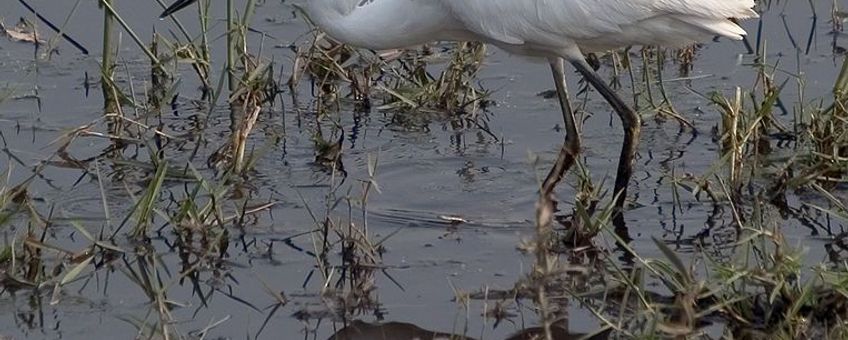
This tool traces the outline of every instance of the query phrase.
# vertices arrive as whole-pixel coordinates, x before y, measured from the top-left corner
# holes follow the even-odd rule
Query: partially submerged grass
[[[831,104],[798,108],[800,112],[794,115],[794,131],[784,127],[774,113],[778,110],[781,92],[786,83],[777,85],[774,80],[775,66],[768,66],[760,59],[757,87],[747,92],[738,87],[731,99],[714,92],[711,99],[717,106],[722,116],[721,126],[714,131],[721,147],[721,159],[704,177],[709,177],[726,165],[729,173],[728,184],[737,197],[748,183],[760,181],[767,175],[778,179],[764,185],[770,186],[770,196],[780,201],[785,200],[786,192],[821,185],[832,189],[848,181],[848,165],[846,155],[848,151],[848,119],[844,109],[846,83],[841,74],[834,88]],[[790,154],[772,146],[775,141],[778,146],[788,144],[793,145]],[[843,73],[848,65],[848,60],[843,60]]]
[[[102,0],[105,22],[102,64],[105,118],[77,128],[57,141],[56,162],[82,171],[81,179],[97,183],[102,196],[103,221],[62,216],[28,196],[29,179],[15,185],[0,180],[0,226],[15,230],[0,252],[3,291],[50,291],[50,303],[64,303],[68,289],[85,290],[89,282],[118,271],[149,300],[149,314],[122,318],[144,338],[187,338],[174,311],[189,306],[168,296],[171,286],[190,285],[200,310],[216,293],[264,314],[258,337],[289,298],[263,281],[272,305],[265,310],[231,292],[237,281],[230,273],[229,253],[235,247],[254,252],[262,246],[244,240],[255,215],[268,211],[277,201],[255,199],[253,188],[257,163],[275,138],[263,118],[280,112],[274,107],[281,90],[274,71],[282,66],[263,57],[263,46],[248,48],[253,1],[249,1],[239,19],[231,1],[227,1],[227,65],[216,68],[209,45],[209,1],[198,2],[199,34],[190,34],[174,19],[182,34],[168,39],[155,33],[148,47],[121,20],[111,1]],[[758,56],[756,86],[737,90],[728,98],[717,93],[709,97],[722,116],[714,135],[720,151],[716,165],[699,176],[668,174],[677,202],[684,188],[696,195],[706,191],[715,214],[726,213],[731,219],[690,240],[693,254],[684,258],[673,249],[681,245],[653,239],[659,258],[647,257],[631,247],[629,237],[620,226],[611,226],[612,207],[604,183],[594,183],[588,169],[577,162],[574,208],[560,215],[551,192],[539,196],[535,239],[521,247],[535,257],[533,269],[505,294],[467,294],[453,287],[460,313],[472,313],[470,298],[497,299],[483,314],[500,322],[523,300],[530,301],[541,329],[535,335],[550,339],[566,324],[569,304],[579,303],[600,321],[599,336],[611,331],[622,338],[692,338],[704,335],[707,325],[721,324],[726,338],[843,338],[848,332],[848,273],[841,259],[808,267],[801,247],[787,242],[780,214],[814,211],[840,218],[848,217],[844,204],[830,192],[845,187],[848,165],[848,58],[835,85],[831,104],[799,109],[791,132],[776,117],[784,84],[775,81],[778,67]],[[369,197],[378,191],[376,155],[367,159],[367,178],[349,178],[344,164],[346,136],[341,117],[348,111],[367,112],[374,109],[396,115],[392,122],[413,128],[441,119],[456,129],[471,127],[484,130],[489,93],[474,81],[487,53],[483,44],[430,45],[418,50],[377,54],[344,46],[318,32],[307,47],[297,47],[288,84],[298,113],[308,107],[316,164],[327,176],[319,183],[329,188],[319,206],[300,198],[315,222],[307,232],[276,241],[286,244],[299,237],[311,237],[312,249],[300,251],[316,262],[304,282],[321,282],[317,305],[298,306],[296,314],[311,332],[324,319],[348,321],[368,314],[383,315],[376,279],[381,276],[403,289],[383,262],[384,244],[395,234],[377,235],[368,227]],[[619,72],[628,71],[635,103],[645,112],[678,120],[684,126],[692,126],[673,106],[663,75],[670,52],[650,48],[610,55],[618,83]],[[150,61],[149,84],[141,101],[130,71],[122,83],[113,43],[114,22],[123,26]],[[196,110],[174,122],[162,113],[185,102],[178,97],[179,62],[188,63],[202,86]],[[112,145],[95,157],[77,160],[69,151],[71,144],[86,138],[106,138]],[[794,190],[807,190],[824,198],[822,202],[789,206],[784,197]],[[60,223],[82,237],[69,249],[52,235]],[[296,95],[302,81],[311,81],[316,105],[298,105]],[[679,75],[687,77],[696,48],[678,50]],[[209,118],[222,107],[229,112],[228,129],[216,131]],[[773,150],[772,142],[785,137],[795,142],[791,152]],[[111,202],[107,187],[122,189],[123,204]],[[845,234],[835,234],[833,247],[846,251]],[[178,255],[176,271],[161,256],[169,251]],[[230,320],[223,316],[196,334],[202,334]],[[273,258],[272,241],[263,256]],[[164,240],[170,249],[164,250],[155,241]],[[44,166],[32,170],[36,179]],[[467,323],[457,329],[467,335]],[[15,155],[5,148],[11,164]]]
[[[486,48],[484,44],[477,42],[461,42],[454,46],[449,62],[436,78],[429,73],[426,55],[420,55],[401,62],[400,68],[408,70],[409,74],[405,76],[398,68],[393,71],[398,78],[387,85],[377,85],[380,89],[388,93],[389,97],[378,109],[407,111],[430,110],[458,115],[465,113],[473,117],[488,104],[486,91],[479,88],[474,84],[475,76],[482,65],[486,52]]]
[[[295,71],[288,82],[294,96],[296,86],[307,76],[311,79],[314,93],[318,94],[318,112],[323,113],[328,109],[338,109],[343,98],[353,98],[355,110],[370,110],[373,101],[381,100],[375,109],[409,117],[397,119],[404,121],[414,121],[430,115],[469,122],[471,126],[482,126],[481,114],[491,103],[488,98],[488,92],[477,85],[474,79],[481,66],[486,52],[485,45],[481,43],[460,43],[446,47],[441,45],[425,46],[419,50],[403,51],[390,51],[377,55],[334,42],[322,33],[317,33],[309,48],[298,51],[295,63]],[[438,76],[433,75],[432,61],[437,61],[447,54],[451,55],[446,64],[438,66]]]
[[[806,266],[804,247],[789,244],[782,229],[785,222],[781,217],[781,206],[770,203],[765,189],[751,198],[742,198],[730,188],[729,173],[715,177],[722,189],[720,202],[715,203],[718,210],[729,210],[733,218],[724,225],[713,226],[711,233],[691,240],[692,252],[684,258],[671,247],[680,246],[661,240],[653,240],[662,258],[643,257],[610,223],[612,203],[598,208],[597,190],[583,175],[578,190],[573,213],[558,220],[567,228],[562,233],[552,234],[556,229],[551,223],[553,203],[541,196],[536,239],[522,249],[536,253],[535,268],[511,290],[503,292],[486,291],[472,294],[476,299],[494,299],[496,306],[502,306],[511,299],[531,299],[536,305],[546,330],[557,320],[568,320],[554,312],[565,310],[572,299],[596,316],[602,326],[598,333],[610,330],[620,338],[696,338],[720,335],[724,338],[758,339],[843,338],[848,330],[848,279],[848,269],[843,260]],[[848,217],[843,206],[830,211],[834,216]],[[722,324],[721,335],[706,329],[715,324]],[[730,232],[733,237],[725,242],[718,237]],[[619,252],[630,260],[622,264]],[[510,311],[502,311],[496,315],[508,315]],[[577,243],[575,235],[581,236]]]

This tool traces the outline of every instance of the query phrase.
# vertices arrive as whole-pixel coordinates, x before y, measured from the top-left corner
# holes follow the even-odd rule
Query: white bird
[[[600,52],[633,45],[682,46],[720,36],[739,41],[747,33],[731,19],[757,18],[753,0],[308,0],[302,7],[313,22],[331,37],[346,44],[377,50],[403,48],[434,41],[483,41],[515,54],[546,58],[550,63],[566,128],[566,141],[563,148],[566,166],[555,176],[554,185],[580,152],[580,138],[573,111],[569,103],[564,71],[564,61],[568,61],[609,103],[621,118],[625,135],[619,161],[614,190],[618,218],[625,200],[640,133],[640,117],[590,68],[583,53]],[[197,0],[178,0],[162,14],[167,16]]]

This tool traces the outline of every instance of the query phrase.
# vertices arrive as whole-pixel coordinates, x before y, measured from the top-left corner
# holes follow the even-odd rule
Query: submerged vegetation
[[[532,265],[503,288],[503,272],[479,289],[449,278],[444,286],[454,290],[437,298],[456,305],[453,328],[434,332],[409,324],[393,322],[380,291],[390,287],[405,293],[414,280],[397,278],[401,273],[441,265],[407,257],[421,252],[398,239],[413,226],[437,226],[440,241],[460,243],[474,229],[494,232],[469,216],[443,214],[422,218],[371,209],[374,196],[384,191],[381,176],[389,142],[356,150],[364,135],[396,131],[405,138],[426,137],[434,125],[450,132],[451,144],[462,144],[462,133],[473,132],[480,145],[500,147],[501,159],[510,136],[489,122],[502,96],[479,80],[489,50],[481,43],[433,43],[413,50],[376,52],[351,48],[315,30],[290,43],[251,26],[259,3],[226,1],[223,29],[213,14],[214,1],[198,1],[195,25],[185,25],[171,16],[168,33],[154,32],[148,43],[124,19],[120,3],[100,0],[103,25],[99,75],[87,74],[83,87],[101,87],[103,114],[81,126],[64,126],[34,164],[0,133],[4,160],[0,185],[0,226],[5,232],[0,254],[2,302],[15,308],[15,322],[24,335],[51,327],[41,311],[48,306],[103,309],[87,297],[113,294],[145,296],[144,306],[120,310],[118,317],[141,338],[176,339],[242,335],[259,339],[284,318],[300,320],[301,328],[287,330],[305,338],[368,339],[367,334],[393,333],[398,338],[443,336],[458,339],[483,337],[471,319],[479,319],[510,339],[635,338],[848,339],[848,234],[842,228],[848,217],[848,59],[833,40],[833,58],[841,68],[829,93],[808,94],[805,70],[787,71],[759,34],[746,41],[749,53],[739,58],[753,77],[748,88],[736,83],[711,92],[698,90],[693,73],[702,46],[676,50],[633,48],[590,58],[609,71],[610,79],[660,131],[668,119],[679,124],[679,135],[698,136],[701,127],[674,99],[685,88],[707,104],[700,111],[715,113],[711,135],[716,157],[710,168],[684,170],[675,154],[662,161],[657,187],[670,192],[669,202],[652,202],[660,211],[671,208],[671,228],[663,224],[661,236],[635,221],[626,226],[613,223],[609,185],[580,160],[557,190],[541,185],[534,223],[506,222],[529,238],[514,242]],[[39,33],[41,16],[12,27],[0,24],[0,33],[35,49],[33,65],[50,64],[53,53],[37,53],[62,37],[83,48],[55,24],[56,37]],[[19,84],[0,82],[0,104],[44,97],[37,86],[31,93],[20,93]],[[702,230],[693,233],[676,224],[679,215],[695,206],[706,212]],[[582,87],[574,102],[585,123],[598,108],[591,91]],[[481,177],[498,170],[471,161],[455,173],[463,178]],[[834,0],[831,9],[833,35],[841,34],[843,14]],[[583,313],[582,334],[570,333],[569,320],[576,309]],[[70,197],[88,187],[97,199],[79,203]],[[547,171],[546,155],[531,156],[533,170]],[[266,21],[307,22],[293,9],[289,18],[262,17]],[[780,1],[761,1],[760,12],[779,11]],[[298,276],[297,280],[273,280],[270,270]],[[821,245],[827,258],[810,258],[810,247]],[[384,126],[370,130],[362,120],[381,120]],[[232,306],[251,311],[249,319],[239,318]],[[422,251],[435,255],[438,246],[427,242]],[[292,171],[307,173],[307,180],[292,179]],[[211,310],[211,320],[197,320],[197,314]],[[654,158],[650,145],[643,145],[644,158]],[[292,167],[297,152],[309,159]],[[261,290],[264,300],[242,295]],[[632,205],[636,210],[649,199],[640,197]],[[309,218],[280,215],[297,210]],[[810,236],[798,236],[798,228],[808,227]],[[223,39],[224,53],[216,51],[216,40]],[[290,49],[290,60],[273,56]],[[73,172],[72,181],[54,179]],[[501,111],[523,110],[514,104]]]

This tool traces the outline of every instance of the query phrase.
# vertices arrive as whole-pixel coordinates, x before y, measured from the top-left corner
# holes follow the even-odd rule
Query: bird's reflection
[[[357,320],[349,323],[331,336],[328,340],[406,340],[415,339],[426,340],[447,339],[470,340],[476,339],[464,335],[428,330],[413,324],[401,322],[369,323]],[[595,334],[571,333],[563,327],[551,326],[552,340],[574,340],[578,339],[597,340],[607,339],[610,331],[602,331]],[[506,338],[505,340],[520,340],[541,339],[545,338],[544,330],[539,326],[522,330]]]

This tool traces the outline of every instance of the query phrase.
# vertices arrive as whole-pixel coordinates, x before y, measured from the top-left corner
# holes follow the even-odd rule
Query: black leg
[[[580,151],[580,138],[573,109],[570,103],[564,71],[564,60],[560,58],[550,58],[550,64],[563,116],[566,133],[565,139],[559,153],[557,160],[544,180],[540,189],[540,196],[536,206],[537,230],[540,245],[546,245],[550,243],[551,225],[555,208],[555,201],[553,197],[553,191],[568,170],[573,166]],[[539,252],[540,260],[545,256],[543,252]]]
[[[177,1],[163,11],[164,12],[160,15],[160,19],[165,18],[182,9],[196,2],[196,0],[177,0]]]
[[[641,121],[639,115],[616,94],[592,69],[584,59],[572,60],[571,62],[581,74],[607,101],[613,108],[621,119],[625,134],[619,161],[615,183],[614,192],[616,211],[613,217],[614,221],[623,222],[622,210],[626,197],[627,189],[633,170],[639,139],[641,128]]]

